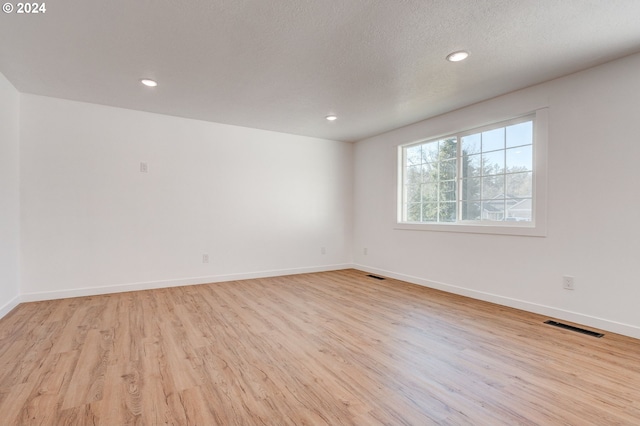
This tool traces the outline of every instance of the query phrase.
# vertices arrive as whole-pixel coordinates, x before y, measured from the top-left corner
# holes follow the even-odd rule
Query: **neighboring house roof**
[[[506,203],[507,212],[506,216],[508,217],[518,213],[522,216],[522,213],[530,213],[532,209],[532,199],[525,199],[514,197],[509,195],[499,194],[491,200],[481,202],[483,211],[492,213],[495,212],[504,212],[504,207]]]
[[[509,211],[513,212],[520,211],[525,211],[530,212],[532,208],[532,200],[530,199],[523,199],[509,208]]]

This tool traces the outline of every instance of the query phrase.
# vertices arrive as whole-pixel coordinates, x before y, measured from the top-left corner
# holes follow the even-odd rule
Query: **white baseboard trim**
[[[0,319],[8,313],[20,303],[38,301],[98,295],[143,290],[231,281],[319,272],[348,269],[354,268],[365,272],[384,276],[443,291],[543,315],[556,319],[564,320],[635,338],[640,339],[640,327],[552,307],[466,288],[429,280],[422,278],[358,264],[334,264],[324,266],[262,271],[211,276],[194,277],[182,279],[131,283],[108,286],[61,290],[46,292],[38,292],[24,293],[16,297],[0,308]]]
[[[245,273],[195,277],[179,279],[131,283],[97,287],[91,287],[51,291],[45,292],[37,292],[23,293],[19,298],[21,302],[29,302],[99,295],[144,290],[213,283],[280,276],[348,269],[354,266],[351,264],[335,264],[322,266],[260,271]]]
[[[413,276],[375,268],[363,265],[355,264],[353,268],[369,273],[384,276],[443,291],[518,309],[550,317],[554,319],[558,319],[568,321],[635,338],[640,339],[640,327],[570,311],[498,295],[425,279]]]
[[[0,318],[2,318],[6,315],[17,306],[21,303],[21,297],[18,295],[12,299],[4,305],[0,307]]]

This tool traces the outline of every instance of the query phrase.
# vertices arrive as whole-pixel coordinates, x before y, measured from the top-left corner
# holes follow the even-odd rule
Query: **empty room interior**
[[[66,1],[4,4],[0,19],[0,421],[1,425],[125,424],[262,425],[580,425],[640,425],[640,165],[640,2],[636,0],[321,1],[219,0],[203,2]]]

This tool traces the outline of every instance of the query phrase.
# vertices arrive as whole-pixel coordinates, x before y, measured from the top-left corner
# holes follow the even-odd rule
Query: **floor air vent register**
[[[370,274],[366,276],[372,278],[379,280],[385,280],[385,278],[375,275]]]
[[[557,327],[576,332],[588,335],[594,337],[600,338],[604,336],[604,334],[592,331],[562,323],[550,320],[544,322],[547,324]]]

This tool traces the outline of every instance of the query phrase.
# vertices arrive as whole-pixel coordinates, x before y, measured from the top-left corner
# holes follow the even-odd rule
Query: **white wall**
[[[22,298],[32,300],[251,277],[340,268],[351,262],[352,144],[218,124],[24,94],[21,105]],[[140,173],[140,162],[148,162],[148,173]],[[211,256],[208,265],[201,262],[204,252]]]
[[[16,306],[19,300],[19,234],[20,230],[19,213],[19,119],[19,94],[0,72],[0,318]]]
[[[478,104],[357,143],[355,149],[354,262],[363,269],[405,279],[409,281],[622,333],[640,338],[640,261],[640,89],[640,55],[634,55],[605,65]],[[467,128],[531,111],[544,106],[549,106],[549,126],[547,234],[546,238],[398,230],[394,230],[396,206],[396,146],[463,126]],[[562,290],[561,275],[574,275],[576,291]]]

